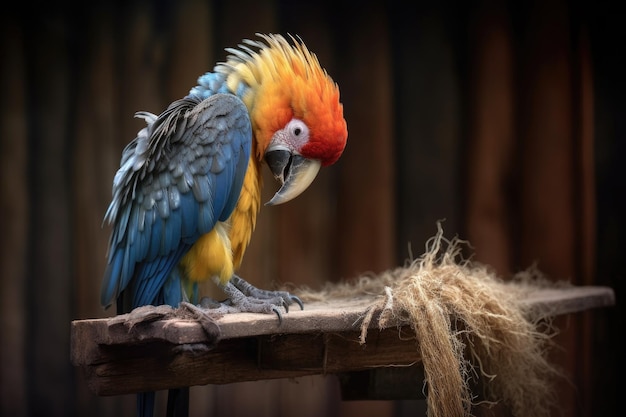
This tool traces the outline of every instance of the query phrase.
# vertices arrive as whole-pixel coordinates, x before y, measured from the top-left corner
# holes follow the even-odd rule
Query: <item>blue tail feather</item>
[[[155,396],[156,392],[146,392],[137,394],[137,417],[153,417],[154,412]]]

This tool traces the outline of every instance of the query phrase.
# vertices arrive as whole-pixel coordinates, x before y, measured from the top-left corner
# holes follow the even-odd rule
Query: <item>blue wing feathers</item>
[[[198,227],[198,218],[197,216],[198,204],[194,199],[191,193],[181,194],[179,215],[178,216],[181,222],[181,233],[183,238],[189,243],[189,239],[195,240]]]
[[[114,298],[119,293],[118,289],[119,279],[105,279],[102,284],[101,295],[101,305],[108,307]],[[119,277],[123,258],[123,252],[118,250],[111,253],[110,258],[105,271],[105,277]]]
[[[118,291],[119,291],[127,286],[132,276],[134,268],[134,259],[131,259],[130,253],[126,250],[120,249],[122,253],[122,269],[120,273],[120,277],[121,281],[118,285]]]
[[[129,218],[132,211],[132,207],[131,206],[127,206],[124,210],[123,214],[120,218],[120,222],[118,228],[116,229],[117,235],[115,241],[116,239],[117,244],[119,244],[121,240],[126,233],[128,225]]]
[[[136,278],[133,282],[133,299],[132,306],[138,306],[152,304],[157,304],[162,295],[160,293],[164,290],[164,286],[171,273],[180,259],[189,248],[189,245],[181,245],[168,256],[157,258],[153,261],[140,264],[138,268]],[[169,297],[170,305],[176,305],[183,299],[173,300]],[[168,291],[172,289],[176,282],[171,282]]]
[[[168,193],[168,197],[169,203],[171,210],[175,210],[179,208],[180,204],[180,193],[176,188],[175,186],[171,185],[167,187]]]
[[[192,188],[193,193],[196,201],[202,203],[210,200],[211,196],[211,187],[214,185],[208,182],[206,178],[196,178],[193,183]]]
[[[140,214],[138,220],[137,231],[143,225],[142,231],[138,233],[138,238],[136,239],[137,251],[137,259],[146,259],[149,247],[150,235],[151,227],[145,228],[145,218],[146,214],[144,210],[139,210]],[[142,216],[143,218],[143,222],[141,222]]]
[[[165,223],[163,241],[168,242],[181,242],[181,225],[180,216],[176,215],[172,215],[167,219]]]
[[[163,218],[168,218],[170,214],[170,211],[168,199],[164,197],[162,192],[161,191],[157,200],[156,198],[156,206],[160,217]]]
[[[174,305],[182,300],[186,298],[182,288],[181,281],[181,276],[179,268],[174,267],[170,273],[169,277],[165,282],[162,290],[157,301],[158,304],[165,304]]]
[[[151,260],[155,258],[162,253],[161,248],[161,236],[162,222],[158,220],[153,223],[151,228],[149,228],[150,232],[149,246],[147,255],[146,256],[146,260]]]
[[[138,236],[141,232],[139,221],[139,214],[143,211],[140,207],[136,206],[129,206],[130,215],[124,215],[122,221],[124,224],[124,228],[120,227],[119,233],[121,237],[126,236],[127,242],[128,245],[132,245],[139,240]]]
[[[212,229],[217,221],[227,221],[237,202],[250,155],[252,133],[246,108],[243,103],[232,95],[214,95],[218,90],[208,93],[202,88],[202,94],[193,94],[173,104],[158,117],[147,113],[137,113],[147,121],[147,127],[140,131],[136,139],[124,149],[119,171],[114,178],[113,199],[104,217],[113,225],[109,258],[102,287],[101,300],[103,305],[111,304],[114,298],[123,296],[131,302],[117,302],[125,308],[133,308],[141,305],[164,303],[175,305],[184,298],[180,283],[180,272],[176,265],[198,238]],[[214,87],[219,84],[220,74],[204,80]]]

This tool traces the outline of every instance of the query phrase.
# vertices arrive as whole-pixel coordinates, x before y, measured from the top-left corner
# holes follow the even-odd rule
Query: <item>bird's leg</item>
[[[180,353],[195,354],[207,352],[216,346],[220,338],[220,329],[215,320],[217,318],[209,314],[205,309],[183,300],[175,311],[175,315],[179,318],[196,320],[202,327],[207,337],[207,341],[203,343],[188,343],[179,345],[173,349]]]
[[[233,275],[230,281],[237,288],[245,295],[260,300],[282,300],[282,304],[288,313],[288,307],[294,303],[298,304],[303,311],[303,302],[296,296],[286,291],[282,291],[262,290],[252,285],[237,275]]]
[[[215,281],[225,293],[228,297],[227,301],[221,304],[217,309],[228,312],[274,313],[278,316],[279,322],[282,322],[282,309],[288,312],[289,305],[296,303],[303,309],[303,303],[297,296],[293,295],[286,291],[271,291],[258,289],[235,274],[227,284],[220,284],[216,277]]]

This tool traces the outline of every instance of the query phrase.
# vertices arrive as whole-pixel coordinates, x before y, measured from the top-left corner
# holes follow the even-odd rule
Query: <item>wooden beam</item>
[[[71,359],[73,364],[83,368],[88,387],[97,395],[116,395],[195,385],[220,384],[267,379],[290,378],[318,374],[342,374],[379,368],[408,367],[421,363],[413,331],[405,323],[397,322],[384,329],[369,329],[366,344],[359,343],[360,325],[369,307],[376,301],[377,297],[363,297],[356,299],[309,303],[303,311],[293,309],[284,316],[280,327],[276,316],[244,313],[224,315],[205,325],[167,306],[141,308],[129,314],[103,319],[77,320],[71,323]],[[538,290],[525,300],[537,316],[558,315],[613,305],[615,301],[613,290],[607,287],[572,287],[572,288]],[[416,372],[401,374],[411,379]],[[377,374],[377,378],[399,377],[386,375]]]

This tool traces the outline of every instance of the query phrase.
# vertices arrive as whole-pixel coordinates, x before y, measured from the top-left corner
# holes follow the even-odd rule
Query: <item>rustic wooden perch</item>
[[[173,315],[174,310],[168,307],[153,308],[153,315],[122,315],[110,318],[73,321],[71,325],[71,359],[73,364],[83,368],[88,386],[97,395],[108,396],[194,385],[219,384],[268,379],[291,378],[317,374],[348,375],[343,397],[352,398],[363,396],[391,399],[408,395],[401,390],[384,393],[370,387],[354,387],[368,378],[349,378],[350,373],[375,369],[383,371],[401,368],[409,369],[401,378],[421,378],[419,357],[414,336],[409,328],[398,322],[385,329],[369,332],[365,346],[359,343],[359,326],[368,308],[376,297],[362,297],[357,299],[308,303],[302,311],[296,308],[285,314],[280,327],[276,316],[244,313],[226,315],[216,318],[214,332],[203,327],[197,320]],[[614,305],[615,299],[612,288],[588,286],[537,290],[524,300],[540,316],[550,315],[554,316]]]

